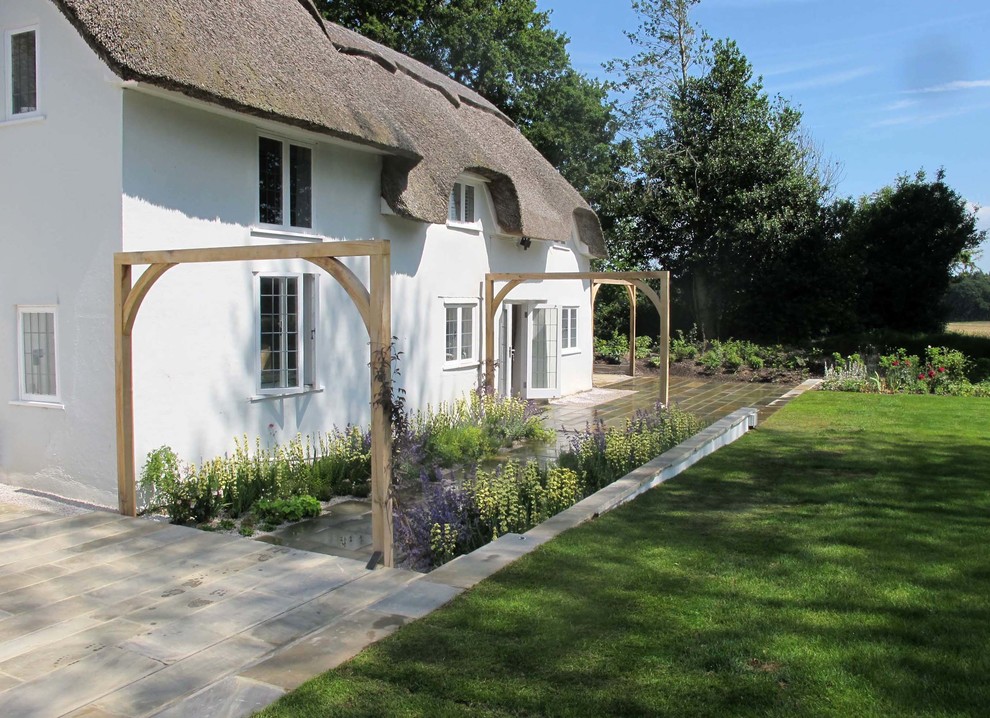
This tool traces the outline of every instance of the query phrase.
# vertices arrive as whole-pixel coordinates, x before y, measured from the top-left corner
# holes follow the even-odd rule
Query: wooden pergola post
[[[495,355],[495,334],[494,319],[500,305],[512,289],[525,281],[568,280],[591,280],[591,304],[593,321],[595,300],[601,284],[610,284],[625,286],[630,293],[631,308],[630,323],[630,345],[631,375],[635,370],[635,346],[636,290],[642,291],[650,300],[659,313],[661,322],[660,353],[661,360],[660,383],[660,400],[666,406],[669,401],[669,271],[643,271],[639,272],[557,272],[535,273],[489,273],[485,275],[484,289],[485,299],[485,386],[487,391],[494,391]],[[659,279],[661,288],[659,295],[646,283],[646,279]],[[496,294],[494,286],[496,282],[506,282],[505,286]]]
[[[132,331],[139,307],[152,286],[168,269],[181,264],[262,260],[304,259],[328,272],[343,286],[361,316],[369,335],[371,365],[372,519],[373,551],[381,555],[386,566],[393,566],[393,523],[391,493],[391,384],[392,376],[390,270],[390,244],[386,241],[352,241],[344,242],[250,246],[114,253],[115,364],[116,386],[116,422],[119,511],[123,515],[136,516],[132,350]],[[339,260],[343,257],[368,257],[370,264],[370,292],[353,272]],[[135,264],[148,267],[136,282],[132,282],[132,268]]]

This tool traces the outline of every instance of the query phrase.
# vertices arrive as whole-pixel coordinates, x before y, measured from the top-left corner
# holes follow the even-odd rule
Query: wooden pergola
[[[390,245],[388,241],[347,241],[314,243],[114,253],[114,268],[116,411],[118,483],[118,497],[120,514],[136,516],[132,350],[132,331],[139,308],[153,285],[171,268],[183,264],[265,260],[303,259],[326,271],[343,286],[362,318],[370,339],[372,529],[374,557],[370,566],[380,557],[386,566],[393,566],[392,508],[390,489],[392,442],[390,408],[383,399],[391,393],[391,350]],[[370,280],[367,288],[358,276],[339,260],[343,257],[369,257]],[[132,281],[132,267],[148,266],[136,281]]]
[[[660,316],[660,353],[661,361],[660,384],[660,398],[664,405],[668,404],[669,398],[669,271],[642,271],[638,272],[560,272],[538,273],[489,273],[485,275],[485,304],[486,310],[485,333],[485,386],[488,391],[494,390],[495,362],[495,318],[498,308],[514,288],[527,281],[562,280],[591,280],[591,309],[593,318],[596,298],[601,285],[608,284],[626,286],[630,299],[630,375],[635,376],[635,365],[637,289],[643,292],[655,306]],[[659,294],[646,283],[646,279],[658,279],[660,283]],[[496,282],[506,283],[496,294],[495,287]]]

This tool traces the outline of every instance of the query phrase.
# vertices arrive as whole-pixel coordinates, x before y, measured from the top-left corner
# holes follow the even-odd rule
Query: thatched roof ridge
[[[577,209],[593,215],[588,205],[497,108],[475,92],[416,61],[321,19],[309,0],[158,0],[52,0],[109,67],[121,76],[240,111],[377,148],[384,152],[382,195],[397,214],[421,221],[440,223],[446,221],[448,196],[458,175],[468,170],[488,178],[500,226],[505,232],[556,241],[569,240]],[[577,234],[592,255],[604,256],[604,243],[596,220],[577,222]]]

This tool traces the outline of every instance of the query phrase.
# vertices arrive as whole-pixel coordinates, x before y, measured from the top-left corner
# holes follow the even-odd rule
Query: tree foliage
[[[602,194],[619,161],[612,145],[616,128],[605,85],[573,70],[567,50],[568,37],[550,28],[548,12],[537,11],[535,0],[317,0],[316,4],[326,18],[421,61],[469,87],[491,101],[519,126],[524,135],[575,187],[593,199]]]
[[[990,321],[990,275],[978,271],[963,274],[953,278],[943,301],[947,321]]]
[[[846,250],[857,259],[858,316],[865,328],[886,328],[908,331],[938,330],[944,321],[942,299],[949,287],[952,268],[961,253],[975,249],[986,235],[977,230],[976,217],[962,197],[946,184],[944,170],[939,170],[934,180],[929,181],[922,170],[912,177],[900,176],[894,184],[860,200],[846,231]]]
[[[796,248],[815,236],[823,242],[821,204],[824,188],[815,176],[807,172],[803,144],[799,141],[800,113],[780,100],[769,99],[745,58],[733,42],[716,42],[710,51],[707,73],[689,77],[679,96],[671,98],[669,119],[663,127],[639,142],[634,182],[628,197],[637,221],[628,240],[642,259],[671,270],[676,278],[689,284],[697,323],[710,335],[744,331],[766,334],[788,330],[769,319],[768,307],[761,306]]]

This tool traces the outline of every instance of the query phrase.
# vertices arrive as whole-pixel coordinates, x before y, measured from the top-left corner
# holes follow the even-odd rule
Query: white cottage
[[[392,268],[392,324],[404,387],[412,408],[455,398],[478,386],[482,377],[483,280],[487,272],[587,272],[590,258],[605,254],[601,230],[593,211],[499,110],[476,93],[417,62],[322,20],[306,0],[1,0],[0,98],[0,372],[7,396],[0,403],[0,481],[109,505],[116,505],[113,265],[114,252],[351,240],[390,240]],[[301,259],[177,267],[161,278],[144,302],[133,333],[135,446],[139,464],[147,451],[166,443],[191,460],[223,453],[240,433],[280,439],[369,419],[368,338],[359,314],[339,284]],[[592,387],[590,287],[586,279],[521,284],[497,315],[498,388],[525,397],[547,397]],[[367,258],[346,260],[359,277],[368,277]]]

